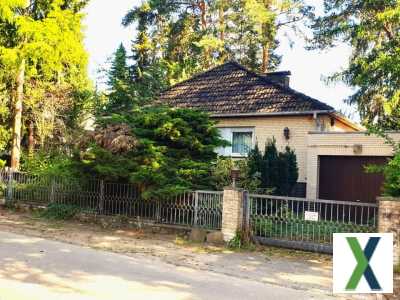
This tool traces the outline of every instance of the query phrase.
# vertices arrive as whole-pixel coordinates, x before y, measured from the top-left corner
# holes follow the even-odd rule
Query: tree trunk
[[[32,157],[34,152],[35,143],[34,132],[34,125],[33,121],[29,121],[28,124],[28,151],[29,157]]]
[[[200,16],[201,28],[203,32],[204,34],[207,28],[206,11],[207,10],[205,0],[200,0],[198,3],[198,7],[200,10]],[[204,51],[205,61],[205,67],[208,68],[210,67],[210,56],[211,58],[210,50],[207,46]]]
[[[198,6],[200,10],[201,14],[201,22],[202,30],[205,31],[207,27],[206,16],[206,5],[205,0],[200,0]]]
[[[22,109],[24,93],[25,66],[25,59],[23,59],[20,64],[17,75],[16,80],[16,90],[14,102],[14,107],[13,134],[12,140],[11,163],[11,168],[14,170],[18,170],[20,165],[21,145],[21,139],[22,117]]]
[[[225,21],[224,10],[224,6],[221,4],[219,8],[219,24],[220,28],[219,29],[219,38],[222,43],[223,47],[224,47],[225,33]],[[224,61],[225,61],[226,55],[225,48],[223,48],[221,51],[221,60]]]
[[[266,73],[268,71],[269,59],[269,44],[267,43],[263,45],[262,54],[262,62],[261,71],[262,73]]]
[[[220,37],[219,37],[222,42],[224,42],[225,36],[225,24],[224,13],[224,9],[222,5],[219,8],[219,17],[220,33]]]
[[[268,25],[264,23],[263,25],[262,23],[262,31],[264,42],[262,46],[262,61],[261,72],[264,73],[268,72],[269,62],[269,50],[270,46],[269,39],[270,28],[268,28]],[[264,4],[266,9],[269,11],[271,6],[270,0],[264,0]]]

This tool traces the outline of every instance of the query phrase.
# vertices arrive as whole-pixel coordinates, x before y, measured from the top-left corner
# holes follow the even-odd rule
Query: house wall
[[[317,130],[316,122],[311,114],[306,116],[269,116],[233,118],[217,118],[218,123],[217,126],[221,128],[226,127],[237,127],[235,128],[245,127],[254,128],[255,138],[255,142],[257,142],[261,150],[264,150],[264,147],[267,140],[274,137],[276,139],[278,150],[283,151],[286,146],[288,146],[295,150],[297,158],[299,171],[299,182],[307,182],[307,138],[308,132]],[[335,121],[335,125],[331,127],[330,116],[321,116],[319,121],[325,123],[324,129],[328,131],[352,131],[354,130],[338,120]],[[288,127],[290,131],[290,137],[287,141],[283,134],[284,127]]]
[[[355,129],[346,124],[338,119],[335,119],[332,127],[331,122],[331,118],[333,117],[325,115],[327,116],[321,116],[322,122],[323,122],[325,131],[332,132],[330,131],[339,132],[356,132],[359,131]]]
[[[333,155],[337,156],[341,155],[348,156],[390,156],[393,154],[393,150],[391,146],[385,143],[384,139],[376,136],[369,136],[364,133],[366,132],[327,132],[323,133],[311,132],[307,138],[307,164],[306,168],[307,178],[307,198],[312,199],[318,198],[319,156],[324,155]],[[395,133],[390,136],[396,140],[400,140],[400,133]]]

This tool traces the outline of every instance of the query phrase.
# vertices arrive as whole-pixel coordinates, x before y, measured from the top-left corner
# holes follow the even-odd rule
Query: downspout
[[[320,121],[318,117],[318,112],[316,111],[314,111],[313,116],[313,118],[315,122],[315,129],[316,131],[320,131]]]

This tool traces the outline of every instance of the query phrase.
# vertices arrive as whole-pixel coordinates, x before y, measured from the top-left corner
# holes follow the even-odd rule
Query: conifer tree
[[[357,107],[364,125],[376,125],[385,129],[400,129],[400,62],[399,58],[400,44],[400,2],[396,0],[370,1],[359,0],[324,0],[325,14],[315,19],[312,27],[314,31],[314,37],[311,48],[325,49],[334,47],[338,42],[343,42],[350,46],[352,51],[348,67],[331,76],[331,80],[342,80],[357,91],[346,101]]]
[[[169,85],[177,83],[190,77],[194,74],[233,59],[256,71],[261,72],[271,71],[279,65],[280,58],[275,52],[279,44],[276,38],[278,32],[287,28],[293,28],[298,29],[297,24],[312,13],[311,7],[306,5],[303,0],[278,1],[262,0],[207,0],[184,1],[169,0],[163,1],[145,0],[138,6],[129,11],[123,20],[125,27],[136,23],[137,36],[132,46],[133,53],[135,81],[145,79],[144,73],[151,79],[157,76],[165,79],[164,84]],[[162,76],[154,74],[155,66],[162,70]],[[157,89],[157,85],[152,85],[152,89]]]
[[[289,196],[291,193],[296,183],[298,178],[298,174],[297,159],[295,154],[293,150],[288,147],[286,147],[284,152],[280,152],[278,156],[279,173],[277,185],[277,194],[282,195]]]
[[[108,94],[108,102],[105,108],[105,113],[111,113],[127,111],[131,109],[134,105],[132,97],[130,93],[132,88],[132,81],[130,77],[128,64],[127,63],[127,54],[124,46],[121,43],[116,51],[108,74],[108,78],[107,82],[109,91]]]
[[[276,141],[274,138],[268,140],[266,144],[263,159],[263,166],[261,171],[261,175],[262,187],[268,189],[276,189],[278,185],[279,179],[279,174],[278,151],[276,145]]]
[[[19,168],[21,152],[21,142],[24,119],[28,122],[36,122],[35,126],[28,125],[29,129],[42,128],[46,134],[49,124],[55,124],[54,119],[57,114],[54,111],[57,106],[63,109],[75,94],[83,91],[88,85],[86,70],[87,56],[83,44],[82,26],[81,22],[83,16],[80,12],[88,1],[78,0],[9,0],[0,2],[0,54],[0,67],[6,70],[10,80],[7,87],[7,92],[10,96],[12,104],[13,120],[11,144],[11,167],[15,169]],[[48,115],[52,115],[52,119],[43,119]],[[28,118],[27,111],[32,117]]]
[[[249,152],[248,157],[248,164],[249,174],[247,174],[251,177],[257,174],[259,175],[257,176],[261,176],[263,163],[263,157],[261,152],[259,149],[258,143],[256,143],[255,147]]]

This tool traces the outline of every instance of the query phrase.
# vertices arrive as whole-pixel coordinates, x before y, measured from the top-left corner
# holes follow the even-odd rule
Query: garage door
[[[381,194],[383,179],[382,174],[369,174],[365,173],[364,166],[372,164],[377,164],[381,165],[387,163],[387,157],[353,156],[319,156],[320,167],[319,172],[319,198],[322,199],[348,201],[358,201],[372,203],[376,202],[376,197]]]

